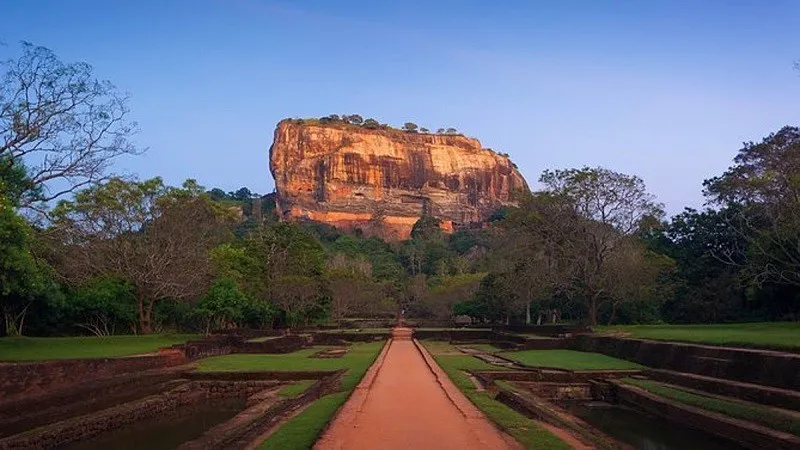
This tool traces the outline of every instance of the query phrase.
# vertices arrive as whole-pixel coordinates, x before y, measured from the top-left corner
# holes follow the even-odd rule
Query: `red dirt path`
[[[518,443],[492,426],[488,421],[450,381],[427,353],[423,355],[410,338],[410,329],[396,329],[394,338],[375,363],[314,448],[318,450],[382,449],[520,449]]]

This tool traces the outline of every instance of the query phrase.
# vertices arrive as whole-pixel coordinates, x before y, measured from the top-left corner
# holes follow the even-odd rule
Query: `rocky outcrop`
[[[424,212],[441,220],[443,229],[451,231],[460,227],[477,226],[484,223],[500,206],[512,204],[515,191],[528,188],[526,182],[509,158],[482,147],[478,140],[458,135],[440,135],[411,133],[390,129],[373,130],[341,123],[320,123],[316,121],[284,120],[278,124],[270,151],[270,168],[275,181],[277,194],[276,209],[282,219],[313,220],[349,230],[360,229],[367,234],[378,235],[387,239],[407,239],[416,221]]]

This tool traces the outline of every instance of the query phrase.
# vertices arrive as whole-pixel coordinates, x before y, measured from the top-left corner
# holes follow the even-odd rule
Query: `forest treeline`
[[[517,193],[518,206],[498,209],[485,228],[443,233],[435,217],[421,216],[407,241],[390,242],[313,223],[278,222],[271,195],[261,196],[244,187],[234,192],[205,188],[193,179],[172,187],[157,178],[143,180],[113,175],[113,162],[121,156],[134,156],[140,152],[130,141],[137,124],[128,121],[127,99],[110,84],[95,78],[89,65],[64,63],[46,48],[23,44],[20,57],[3,63],[0,106],[0,335],[38,335],[146,333],[170,330],[205,332],[243,327],[292,327],[332,322],[347,317],[395,317],[401,309],[409,317],[447,322],[538,323],[556,320],[590,323],[701,323],[761,320],[798,320],[800,304],[800,129],[789,126],[733,152],[730,169],[702,184],[708,207],[666,218],[662,206],[638,177],[595,166],[543,172],[538,191]]]

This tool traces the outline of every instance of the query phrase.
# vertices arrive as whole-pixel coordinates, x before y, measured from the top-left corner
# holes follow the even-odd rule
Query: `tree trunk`
[[[153,332],[152,325],[152,310],[154,302],[145,300],[144,298],[138,298],[137,302],[139,325],[139,330],[141,334],[150,334]]]
[[[589,326],[597,326],[597,296],[595,295],[591,297],[588,307],[588,321]]]
[[[526,325],[530,325],[531,323],[531,306],[529,301],[526,305]]]
[[[613,321],[615,318],[615,317],[617,310],[618,303],[616,302],[612,302],[612,309],[610,317],[608,321],[608,326],[612,325]]]

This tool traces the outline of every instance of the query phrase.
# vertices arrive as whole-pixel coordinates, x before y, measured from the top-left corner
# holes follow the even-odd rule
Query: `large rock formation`
[[[276,209],[282,219],[311,220],[329,224],[341,229],[362,229],[365,233],[391,239],[407,239],[415,222],[424,212],[442,220],[442,228],[449,231],[462,227],[483,225],[492,213],[502,206],[510,204],[515,191],[527,188],[526,182],[509,158],[483,148],[478,140],[458,135],[415,134],[391,129],[372,130],[342,123],[321,123],[314,121],[284,120],[278,124],[270,151],[270,169],[275,180],[277,193]]]

